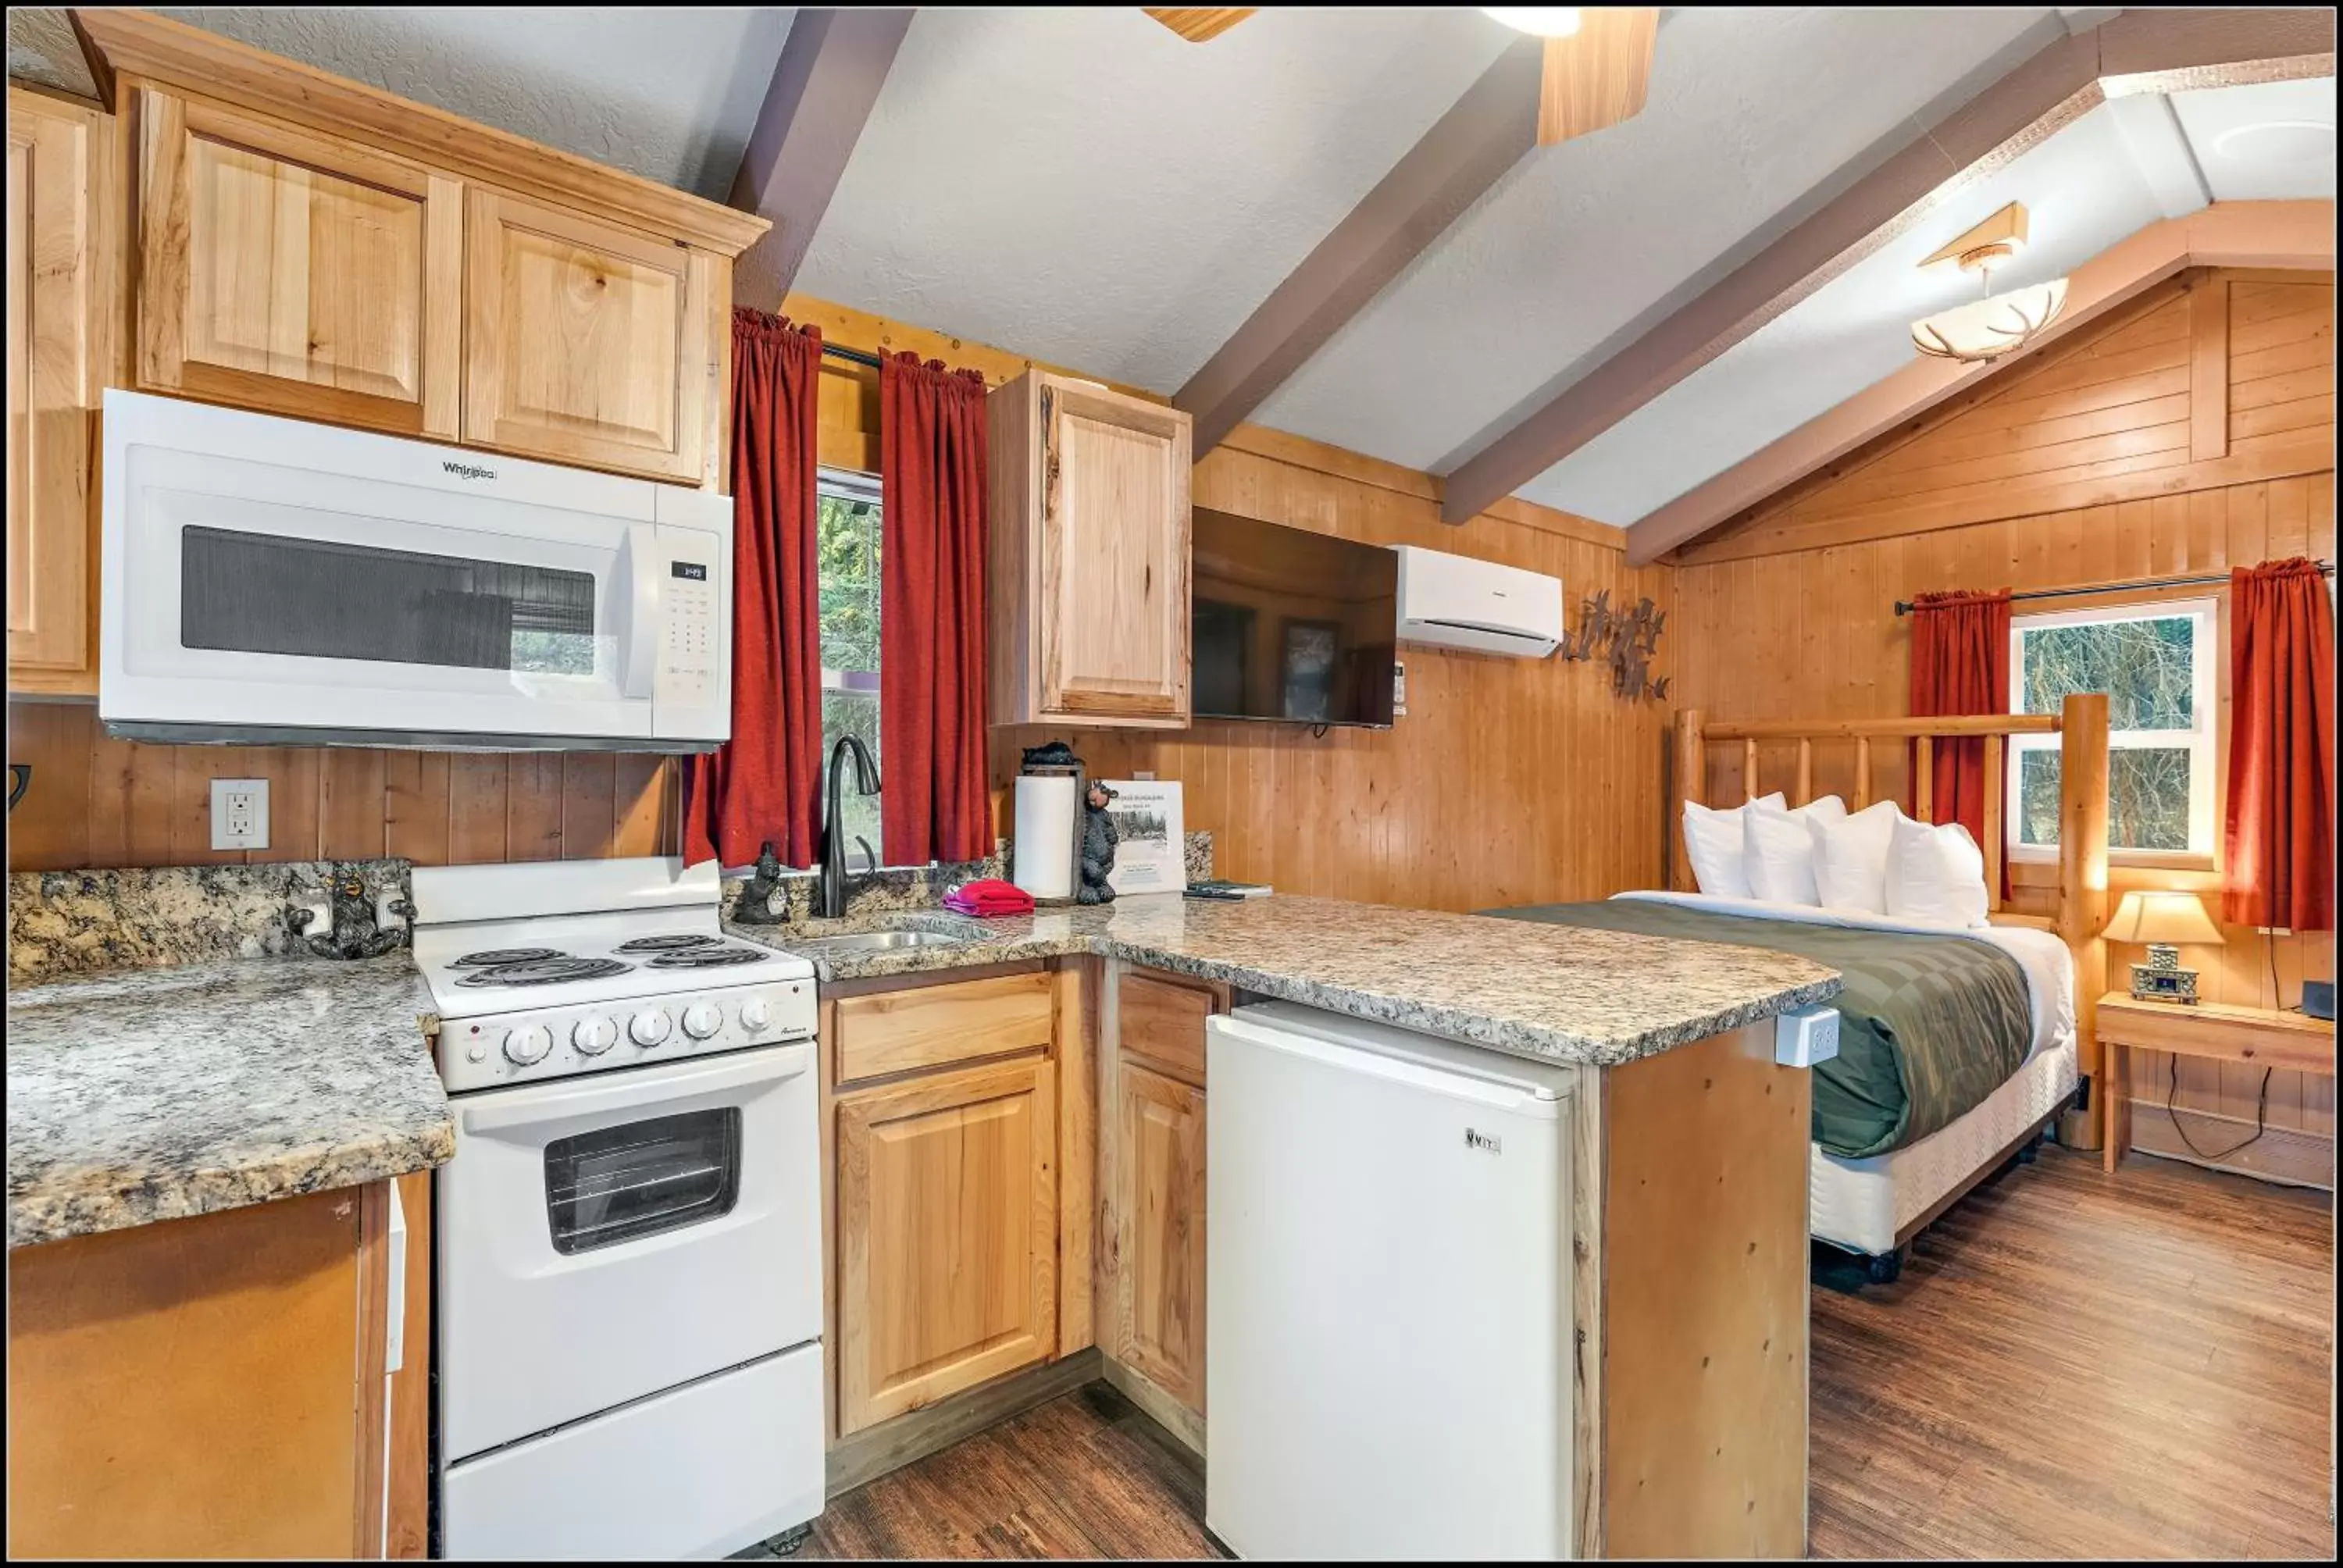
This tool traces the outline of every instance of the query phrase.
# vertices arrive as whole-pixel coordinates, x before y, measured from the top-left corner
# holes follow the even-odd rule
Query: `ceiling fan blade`
[[[1209,41],[1252,15],[1257,8],[1143,8],[1150,16],[1192,44]]]
[[[1600,129],[1634,116],[1644,106],[1659,12],[1656,8],[1590,8],[1583,11],[1580,29],[1574,35],[1545,39],[1537,131],[1538,146],[1548,146]]]

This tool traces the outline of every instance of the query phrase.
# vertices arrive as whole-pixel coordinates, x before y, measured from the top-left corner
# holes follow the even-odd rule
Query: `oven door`
[[[458,1101],[456,1155],[438,1173],[438,1316],[443,1463],[453,1462],[820,1336],[821,1318],[818,1135],[813,1045],[802,1043],[477,1095]]]

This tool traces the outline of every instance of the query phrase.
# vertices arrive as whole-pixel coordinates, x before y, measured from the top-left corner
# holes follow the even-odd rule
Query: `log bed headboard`
[[[2098,1076],[2096,1004],[2107,979],[2103,929],[2107,920],[2108,703],[2105,694],[2088,693],[2066,697],[2061,714],[1860,719],[1782,719],[1735,723],[1708,720],[1697,709],[1675,712],[1666,836],[1669,886],[1685,891],[1694,887],[1681,831],[1684,802],[1706,805],[1710,747],[1738,745],[1743,801],[1764,794],[1759,777],[1759,742],[1796,744],[1795,778],[1785,790],[1794,807],[1813,799],[1814,749],[1823,744],[1852,744],[1855,757],[1855,810],[1874,803],[1872,754],[1875,742],[1912,745],[1910,799],[1898,802],[1916,819],[1929,819],[1933,781],[1932,749],[1940,739],[1983,738],[1985,751],[1985,856],[1990,920],[2053,930],[2075,957],[2077,1064],[2087,1081]],[[2002,909],[2006,739],[2015,734],[2051,734],[2060,736],[2061,789],[2056,915],[2046,919]],[[2082,1111],[2061,1121],[2061,1140],[2079,1148],[2099,1147],[2102,1099],[2093,1083]]]

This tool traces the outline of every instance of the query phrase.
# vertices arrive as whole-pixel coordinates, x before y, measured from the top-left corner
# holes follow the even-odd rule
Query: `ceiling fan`
[[[1541,147],[1595,131],[1635,116],[1644,106],[1659,13],[1657,8],[1487,8],[1485,13],[1503,24],[1544,39],[1536,141]],[[1206,43],[1254,14],[1255,8],[1144,8],[1151,16],[1191,43]]]

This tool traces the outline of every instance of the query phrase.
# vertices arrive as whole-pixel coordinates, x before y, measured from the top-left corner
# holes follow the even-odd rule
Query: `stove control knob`
[[[751,1033],[761,1031],[771,1023],[771,1010],[769,1002],[761,997],[751,997],[741,1003],[739,1016],[741,1026]]]
[[[647,1047],[656,1046],[669,1038],[672,1029],[671,1019],[663,1009],[635,1013],[628,1025],[628,1037],[637,1044]]]
[[[573,1027],[570,1037],[574,1046],[579,1052],[590,1056],[598,1055],[607,1050],[614,1044],[617,1037],[617,1027],[609,1018],[598,1016],[580,1020]]]
[[[550,1050],[552,1041],[549,1030],[539,1025],[531,1025],[507,1031],[503,1039],[502,1047],[504,1055],[511,1061],[521,1066],[532,1065],[543,1060]]]
[[[705,1040],[715,1034],[722,1026],[723,1017],[720,1008],[715,1004],[703,1002],[692,1006],[684,1012],[682,1023],[685,1032],[694,1040]]]

